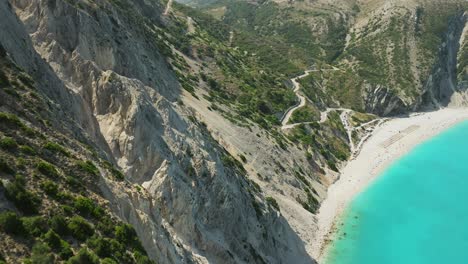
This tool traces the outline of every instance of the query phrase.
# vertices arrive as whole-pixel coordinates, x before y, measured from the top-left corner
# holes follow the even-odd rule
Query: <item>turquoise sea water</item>
[[[468,263],[468,122],[464,122],[423,143],[392,165],[349,205],[338,228],[337,237],[330,247],[326,264],[423,264],[449,264]]]

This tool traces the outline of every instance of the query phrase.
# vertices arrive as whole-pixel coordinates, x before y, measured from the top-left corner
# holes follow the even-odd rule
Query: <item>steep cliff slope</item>
[[[424,86],[425,92],[423,95],[422,106],[443,107],[448,105],[458,107],[468,105],[467,88],[467,77],[466,73],[468,69],[466,62],[467,50],[466,41],[467,43],[467,35],[466,37],[468,16],[467,11],[454,17],[450,21],[448,29],[444,34],[444,41],[438,52],[435,63],[432,69],[431,74]]]
[[[466,5],[451,1],[437,14],[437,2],[373,1],[211,1],[205,5],[216,17],[170,1],[148,0],[12,0],[0,2],[1,105],[1,178],[6,187],[1,189],[0,213],[13,210],[26,227],[36,215],[45,218],[67,213],[65,218],[93,228],[94,236],[76,238],[73,234],[50,234],[51,222],[30,238],[3,230],[3,244],[1,254],[9,262],[31,257],[65,260],[69,258],[109,258],[102,263],[123,262],[194,263],[315,263],[310,254],[316,227],[314,215],[330,184],[337,178],[340,168],[354,153],[379,120],[375,114],[386,115],[406,112],[419,107],[436,107],[450,103],[464,104],[466,85]],[[34,211],[25,212],[8,192],[15,185],[33,206],[38,197],[43,200]],[[288,111],[291,116],[284,125],[281,121]],[[302,96],[303,107],[294,108]],[[303,78],[291,79],[307,70]],[[120,227],[109,231],[104,225]],[[113,251],[105,253],[106,244]],[[41,250],[52,254],[43,257]],[[79,254],[80,246],[88,250]],[[436,20],[428,19],[439,13]]]
[[[136,188],[123,181],[123,174],[111,163],[103,150],[95,147],[104,142],[100,134],[95,132],[96,123],[91,119],[86,120],[86,109],[81,98],[67,90],[51,69],[35,52],[23,27],[8,4],[3,1],[0,5],[0,13],[2,17],[0,44],[0,224],[1,249],[0,260],[7,263],[50,263],[68,260],[72,263],[99,263],[99,257],[106,263],[151,263],[133,228],[120,220],[99,186],[110,184],[129,193],[137,192]],[[87,132],[81,127],[88,127]]]
[[[36,263],[49,263],[67,260],[74,261],[87,261],[91,263],[98,263],[98,257],[110,263],[120,262],[133,263],[151,263],[132,226],[123,223],[111,209],[99,186],[106,183],[113,184],[118,188],[136,192],[135,188],[123,181],[123,174],[110,163],[98,157],[97,153],[93,151],[92,143],[63,110],[47,98],[39,89],[40,84],[37,83],[10,60],[4,49],[0,45],[1,107],[0,171],[1,175],[0,189],[1,201],[0,225],[1,251],[0,259],[9,263],[17,263],[21,261]],[[46,75],[47,71],[39,68],[38,72]],[[80,246],[86,241],[86,247]]]
[[[169,33],[164,30],[173,18],[161,17],[162,6],[159,2],[131,1],[22,1],[1,2],[2,23],[0,41],[9,57],[37,83],[37,92],[64,114],[50,114],[51,130],[60,130],[66,117],[73,125],[65,138],[72,140],[81,132],[95,151],[96,159],[106,161],[121,168],[125,177],[124,184],[107,179],[99,167],[92,169],[99,179],[90,182],[101,198],[107,200],[115,215],[133,225],[149,257],[161,263],[213,262],[236,263],[279,263],[284,262],[311,263],[312,259],[307,254],[301,241],[278,210],[273,198],[266,199],[266,195],[248,176],[239,161],[232,157],[210,134],[205,125],[196,118],[193,111],[180,100],[182,91],[177,73],[169,63],[170,57],[175,58],[178,51],[172,51],[171,55],[164,53],[173,48],[167,40]],[[26,250],[21,254],[14,256],[11,252],[4,252],[9,260],[28,256],[30,251]],[[67,171],[60,160],[53,163]],[[94,251],[90,240],[85,240],[86,245]],[[17,111],[13,106],[4,111]]]

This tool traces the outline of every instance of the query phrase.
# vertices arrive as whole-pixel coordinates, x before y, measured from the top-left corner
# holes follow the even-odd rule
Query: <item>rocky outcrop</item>
[[[468,89],[468,25],[465,21],[465,24],[459,40],[459,50],[457,56],[457,83],[460,90],[464,90]],[[468,12],[465,12],[463,16],[465,17],[468,16]]]
[[[380,85],[374,86],[368,85],[364,88],[365,92],[365,101],[364,103],[366,112],[371,112],[383,116],[402,114],[417,110],[426,110],[449,106],[467,106],[468,100],[466,91],[468,87],[465,79],[466,65],[462,60],[465,60],[467,21],[468,14],[464,12],[453,17],[449,23],[448,30],[444,33],[443,42],[440,46],[435,62],[428,76],[413,70],[425,79],[419,93],[420,95],[413,98],[401,94],[390,85],[387,87]],[[410,45],[408,53],[411,56],[414,52],[410,51],[417,48]],[[419,67],[412,67],[416,69]]]
[[[149,255],[159,263],[310,263],[314,262],[305,251],[303,243],[289,225],[285,218],[265,202],[264,194],[246,177],[247,173],[218,143],[204,126],[194,118],[191,110],[175,101],[180,97],[180,87],[172,71],[154,43],[156,39],[151,28],[138,28],[160,23],[161,4],[157,1],[93,1],[92,5],[85,1],[79,1],[75,4],[60,0],[12,0],[10,5],[4,2],[0,3],[1,26],[0,42],[12,59],[41,83],[41,91],[68,116],[77,122],[75,131],[91,139],[101,154],[120,166],[126,174],[127,185],[119,185],[102,178],[100,187],[118,216],[133,224]],[[120,5],[124,5],[127,17],[122,16]]]
[[[383,86],[377,85],[378,86],[367,85],[366,91],[367,91],[364,104],[366,112],[373,113],[382,116],[397,115],[408,111],[408,105],[397,95],[395,91]]]
[[[326,162],[317,150],[305,151],[285,138],[252,124],[247,127],[235,125],[218,112],[210,110],[210,104],[199,90],[200,100],[182,90],[175,73],[159,43],[163,41],[159,35],[167,22],[174,18],[170,16],[161,17],[164,7],[160,1],[95,0],[91,1],[37,0],[12,0],[0,3],[0,53],[6,53],[36,80],[41,93],[50,98],[50,104],[57,108],[57,120],[73,120],[73,122],[57,122],[56,127],[65,126],[78,139],[91,143],[100,155],[121,168],[126,176],[125,185],[100,177],[99,186],[116,214],[134,226],[149,255],[160,263],[314,263],[308,253],[316,226],[313,214],[303,208],[300,203],[306,199],[316,204],[326,195],[326,188],[337,176],[326,177],[324,172],[318,173]],[[455,19],[440,55],[439,63],[426,86],[427,91],[421,105],[430,102],[443,102],[457,94],[463,98],[464,90],[463,75],[453,67],[461,60],[460,46],[465,48],[466,14]],[[411,111],[411,103],[405,102],[399,94],[385,86],[364,86],[366,111],[387,115]],[[275,198],[282,212],[275,209]]]
[[[459,64],[459,60],[463,51],[462,47],[466,47],[466,33],[468,13],[465,12],[453,18],[445,35],[443,43],[439,50],[437,61],[424,87],[424,90],[419,107],[423,109],[428,108],[434,108],[448,106],[464,106],[468,105],[467,88],[466,82],[461,79],[457,79],[457,74],[458,70],[463,71],[467,71],[464,69],[458,69],[458,67],[464,67]]]

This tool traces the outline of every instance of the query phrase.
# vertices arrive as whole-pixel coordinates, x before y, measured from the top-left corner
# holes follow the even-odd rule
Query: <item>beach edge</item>
[[[436,111],[428,112],[414,113],[406,117],[391,118],[375,130],[370,137],[363,145],[359,154],[347,163],[345,167],[341,170],[339,179],[329,187],[326,198],[321,204],[317,217],[318,228],[312,246],[313,257],[320,263],[324,264],[327,252],[334,235],[335,225],[351,201],[377,178],[389,165],[411,151],[415,147],[461,122],[468,120],[468,109],[445,108]]]

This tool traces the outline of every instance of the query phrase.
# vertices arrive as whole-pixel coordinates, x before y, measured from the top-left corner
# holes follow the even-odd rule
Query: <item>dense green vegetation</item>
[[[229,46],[229,27],[213,18],[198,11],[179,5],[174,5],[177,9],[194,18],[200,29],[193,34],[183,36],[189,39],[192,52],[189,54],[195,54],[205,62],[203,72],[198,73],[197,80],[208,88],[209,94],[208,98],[213,104],[212,108],[222,112],[229,119],[241,125],[246,123],[240,120],[249,119],[266,128],[278,124],[278,119],[287,108],[295,103],[295,97],[293,93],[284,83],[287,79],[286,75],[270,68],[256,56],[252,56]],[[181,72],[189,72],[188,68],[181,61],[174,66]],[[234,113],[226,111],[216,105],[228,106],[236,112]],[[186,31],[186,26],[182,21],[178,23]],[[176,30],[177,33],[183,30]]]
[[[378,117],[374,116],[376,115],[361,113],[357,112],[353,112],[353,113],[351,116],[351,125],[355,127],[371,121]]]
[[[413,14],[408,9],[401,7],[394,7],[390,21],[386,21],[381,17],[374,17],[359,35],[354,35],[345,52],[339,56],[337,60],[344,71],[332,72],[324,78],[329,82],[324,86],[332,92],[333,96],[339,100],[341,104],[363,112],[363,85],[367,83],[374,87],[378,85],[388,87],[401,97],[414,99],[421,93],[420,89],[429,75],[436,58],[438,49],[445,37],[451,18],[464,9],[459,2],[447,2],[443,9],[436,3],[426,2],[416,9],[416,24],[412,24]],[[354,61],[355,65],[351,67],[342,61]],[[416,52],[415,58],[411,59],[411,52]]]
[[[459,82],[468,82],[468,45],[465,40],[464,46],[460,47],[461,52],[458,58],[458,62],[459,64],[457,70],[458,70],[457,74],[457,78]]]
[[[40,263],[152,263],[140,243],[134,229],[114,216],[105,201],[96,185],[97,177],[109,177],[109,179],[123,180],[123,174],[111,164],[98,157],[89,145],[74,140],[61,133],[62,129],[53,128],[53,110],[35,90],[34,83],[6,58],[0,55],[0,74],[3,86],[0,90],[0,103],[3,107],[0,114],[0,191],[6,198],[4,210],[0,212],[0,255],[9,262]],[[14,95],[4,90],[8,88],[15,91]]]
[[[320,121],[320,112],[317,108],[312,105],[307,105],[303,107],[296,110],[292,115],[289,121],[290,124],[298,123],[316,121]]]
[[[301,90],[307,98],[313,102],[317,107],[326,108],[326,106],[332,107],[336,106],[331,99],[331,95],[327,93],[321,86],[323,81],[322,73],[316,72],[312,72],[307,76],[298,80],[298,81],[301,86]]]
[[[342,52],[347,31],[345,22],[342,17],[336,18],[337,14],[329,10],[316,7],[313,9],[296,10],[293,8],[287,8],[272,1],[266,1],[259,5],[243,1],[229,1],[226,5],[227,10],[222,21],[245,32],[262,37],[261,41],[267,41],[268,45],[259,45],[249,39],[243,39],[241,38],[234,43],[243,49],[254,53],[266,61],[269,67],[289,74],[293,73],[294,67],[299,67],[303,69],[317,60],[332,61]],[[318,33],[312,30],[311,24],[320,24],[318,23],[328,24],[327,34]],[[284,65],[284,57],[288,58]],[[291,70],[284,69],[287,65]]]
[[[348,159],[350,155],[347,139],[346,132],[341,121],[338,113],[333,111],[328,114],[328,119],[325,123],[321,124],[314,122],[306,124],[302,124],[294,127],[289,135],[290,140],[296,143],[298,143],[304,146],[311,151],[324,157],[332,170],[338,171],[337,162],[344,161]]]
[[[341,163],[350,157],[349,142],[338,111],[330,111],[327,121],[320,123],[320,112],[329,107],[345,107],[365,112],[364,100],[367,90],[379,86],[389,87],[404,97],[415,98],[418,94],[417,87],[429,72],[449,20],[459,7],[452,6],[440,12],[437,6],[426,5],[418,7],[416,21],[408,9],[397,7],[391,21],[383,21],[377,16],[360,32],[352,35],[345,50],[345,41],[350,19],[331,9],[294,10],[271,1],[260,1],[256,4],[246,1],[222,1],[212,8],[226,7],[226,13],[216,19],[199,11],[174,3],[174,13],[165,18],[136,12],[130,1],[112,0],[100,6],[94,1],[67,1],[89,15],[95,15],[98,7],[110,13],[109,6],[115,6],[123,19],[116,24],[125,23],[142,37],[141,42],[165,59],[183,89],[199,99],[198,89],[203,88],[208,92],[203,98],[211,102],[210,111],[218,111],[231,121],[242,126],[250,126],[254,123],[265,129],[267,136],[285,150],[293,143],[305,152],[307,161],[319,171],[324,166],[338,172]],[[0,163],[0,194],[4,194],[6,202],[5,209],[0,212],[0,262],[17,258],[26,263],[151,263],[133,227],[116,218],[103,198],[97,184],[105,178],[115,184],[124,184],[124,174],[87,144],[86,138],[72,139],[65,120],[55,120],[56,106],[41,96],[31,78],[7,60],[5,53],[0,50]],[[306,122],[285,133],[279,129],[279,118],[296,100],[294,93],[286,85],[287,80],[313,65],[317,66],[333,64],[340,70],[324,69],[300,80],[302,91],[311,101],[292,115],[290,123]],[[306,210],[315,213],[319,205],[311,176],[298,169],[293,172],[305,194],[296,199]],[[252,161],[241,153],[235,158],[226,152],[220,158],[222,163],[242,175],[247,175],[243,165]],[[260,185],[246,178],[253,209],[259,218],[265,213],[263,205],[255,200],[257,194],[261,192]],[[356,126],[374,119],[373,115],[354,113],[351,117],[351,123]],[[467,52],[461,52],[459,78],[466,80]],[[412,65],[410,45],[417,46],[420,65]],[[269,209],[280,211],[279,203],[272,197],[265,197]],[[188,32],[188,15],[196,22],[195,32]],[[185,168],[188,175],[195,177],[197,172],[191,164]],[[418,80],[414,73],[415,68],[422,70],[422,79]],[[414,40],[407,34],[412,31],[412,26],[416,27]],[[206,126],[191,116],[191,121],[200,126]],[[357,4],[350,16],[361,11]],[[277,174],[287,171],[280,165]]]

